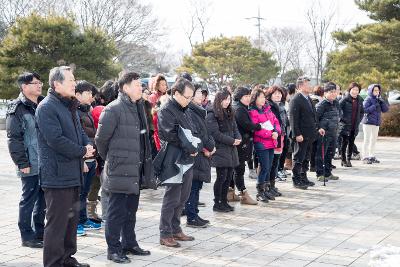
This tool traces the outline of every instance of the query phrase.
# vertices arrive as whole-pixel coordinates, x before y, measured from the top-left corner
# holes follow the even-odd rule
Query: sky
[[[206,29],[206,39],[212,37],[221,35],[228,36],[247,36],[254,39],[258,38],[258,30],[256,26],[256,20],[250,20],[245,18],[258,16],[258,7],[260,10],[260,16],[264,18],[262,25],[263,28],[284,27],[294,27],[309,30],[309,26],[307,23],[306,12],[313,4],[321,14],[327,14],[334,10],[335,14],[331,30],[340,28],[347,30],[353,28],[358,24],[363,24],[371,22],[367,15],[367,13],[358,9],[353,0],[318,0],[321,4],[321,9],[318,8],[317,0],[208,0],[195,0],[204,3],[208,6],[207,11],[211,18]],[[153,7],[154,14],[161,21],[161,25],[167,29],[167,34],[161,42],[164,45],[169,44],[171,49],[185,53],[190,52],[190,44],[184,33],[184,28],[190,21],[188,14],[193,0],[141,0],[145,3],[150,3]],[[199,42],[202,38],[198,32],[194,39]]]

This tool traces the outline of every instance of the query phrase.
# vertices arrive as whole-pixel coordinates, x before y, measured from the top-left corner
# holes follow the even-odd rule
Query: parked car
[[[400,104],[400,93],[398,94],[394,94],[390,96],[389,95],[388,101],[390,105],[393,105]]]

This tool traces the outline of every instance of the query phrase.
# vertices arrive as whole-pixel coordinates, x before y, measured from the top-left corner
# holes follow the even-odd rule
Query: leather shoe
[[[22,241],[22,245],[23,247],[38,248],[43,248],[43,242],[38,240],[29,240],[25,241]]]
[[[166,237],[168,238],[160,238],[160,244],[168,247],[172,247],[177,248],[181,246],[180,243],[176,242],[176,240],[175,239],[171,237]]]
[[[86,263],[79,263],[75,258],[71,257],[67,259],[64,262],[63,266],[66,267],[90,267],[90,265]]]
[[[185,235],[183,232],[179,232],[181,233],[174,234],[173,237],[175,240],[182,241],[193,241],[195,238],[192,236]]]
[[[151,254],[150,251],[146,250],[143,249],[138,246],[134,246],[136,247],[128,248],[123,249],[123,252],[126,254],[130,254],[142,256],[146,256]]]
[[[122,253],[112,253],[107,255],[107,259],[112,261],[116,263],[125,264],[130,263],[131,261],[127,256]]]

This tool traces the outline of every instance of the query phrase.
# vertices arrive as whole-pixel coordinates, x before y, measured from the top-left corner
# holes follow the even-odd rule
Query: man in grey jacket
[[[41,96],[43,83],[41,82],[39,74],[26,72],[19,75],[17,82],[21,91],[19,97],[9,104],[6,117],[6,125],[9,153],[17,168],[17,175],[21,178],[22,186],[22,194],[19,206],[19,213],[18,226],[20,230],[22,242],[22,246],[34,248],[43,248],[43,242],[44,221],[45,211],[45,205],[43,192],[39,185],[38,151],[37,134],[35,124],[35,112],[38,103],[43,97]],[[34,227],[32,229],[32,217]]]
[[[141,187],[149,187],[153,178],[152,161],[148,126],[144,108],[141,98],[143,93],[138,73],[130,72],[123,75],[118,82],[119,88],[118,98],[109,104],[101,114],[95,140],[99,154],[106,162],[101,176],[103,188],[109,195],[109,202],[105,230],[105,234],[108,247],[108,259],[117,263],[129,263],[130,259],[125,255],[129,254],[138,255],[150,255],[150,252],[139,247],[134,231]]]

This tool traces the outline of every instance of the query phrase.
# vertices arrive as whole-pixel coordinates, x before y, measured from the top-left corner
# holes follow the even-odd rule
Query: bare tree
[[[22,17],[25,16],[31,12],[34,6],[34,5],[33,1],[23,0],[1,0],[0,3],[0,20],[7,25],[7,27],[11,25],[15,22],[18,17]]]
[[[156,60],[155,53],[152,49],[147,46],[142,45],[138,45],[134,43],[121,41],[119,47],[120,54],[118,57],[119,62],[122,64],[125,70],[132,70],[143,73],[147,73],[151,72],[155,70],[157,66]]]
[[[267,50],[273,52],[274,56],[277,61],[280,68],[280,74],[285,73],[289,69],[301,69],[301,57],[303,53],[307,39],[307,34],[303,30],[296,28],[285,27],[283,28],[275,28],[268,30],[264,30],[263,39],[263,47]]]
[[[83,28],[93,27],[97,27],[103,30],[117,42],[122,41],[127,41],[139,44],[144,44],[156,35],[158,27],[158,21],[152,14],[152,6],[142,4],[137,0],[79,0],[74,9],[78,21]]]
[[[197,21],[194,13],[192,13],[190,14],[189,23],[186,23],[182,22],[183,28],[183,30],[186,36],[187,37],[191,47],[193,50],[194,45],[193,36],[195,31],[197,27]]]
[[[195,12],[195,16],[198,22],[199,28],[201,35],[203,44],[205,41],[205,34],[206,28],[211,18],[211,14],[210,11],[212,10],[211,6],[211,2],[203,0],[199,1],[200,0],[192,0],[192,5],[194,8]]]
[[[211,18],[212,3],[207,0],[190,0],[189,3],[188,10],[187,15],[188,13],[187,21],[182,22],[184,32],[190,44],[192,49],[195,43],[194,40],[195,34],[198,30],[201,36],[201,41],[204,43],[206,40],[206,29]]]
[[[334,8],[328,8],[328,10],[331,10],[330,13],[324,14],[322,10],[326,10],[326,7],[323,9],[319,1],[313,4],[311,8],[306,13],[309,24],[311,29],[312,37],[312,50],[310,51],[310,55],[312,59],[315,71],[316,78],[318,84],[321,80],[325,69],[326,56],[328,48],[331,46],[332,42],[329,34],[329,30],[334,16],[335,15]]]

